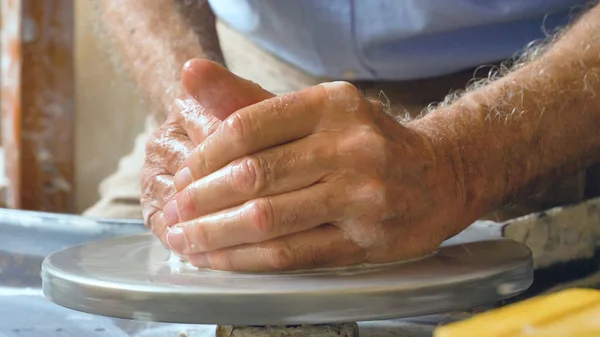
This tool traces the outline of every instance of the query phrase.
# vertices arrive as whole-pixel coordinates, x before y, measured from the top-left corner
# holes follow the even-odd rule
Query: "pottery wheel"
[[[112,317],[160,322],[204,324],[253,325],[277,325],[316,324],[376,320],[414,316],[466,309],[495,302],[515,295],[527,289],[532,284],[533,272],[531,253],[524,245],[503,239],[442,246],[436,253],[410,262],[344,269],[265,274],[254,274],[199,270],[174,262],[167,250],[151,235],[144,234],[98,241],[60,251],[46,258],[42,266],[43,292],[50,300],[65,307],[89,313]]]

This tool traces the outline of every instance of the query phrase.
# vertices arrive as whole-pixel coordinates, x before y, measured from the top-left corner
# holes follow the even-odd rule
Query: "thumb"
[[[185,64],[182,71],[182,83],[188,94],[197,100],[200,105],[214,116],[221,120],[225,119],[234,112],[247,106],[257,103],[275,96],[275,95],[264,89],[254,82],[244,79],[234,74],[224,67],[212,61],[201,59],[192,59]]]

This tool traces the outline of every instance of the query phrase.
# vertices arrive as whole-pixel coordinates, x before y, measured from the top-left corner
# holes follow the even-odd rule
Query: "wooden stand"
[[[5,169],[8,182],[3,206],[11,208],[69,213],[74,211],[74,80],[73,40],[74,0],[1,0],[2,30],[2,86],[1,97],[2,119],[2,146],[5,152]]]

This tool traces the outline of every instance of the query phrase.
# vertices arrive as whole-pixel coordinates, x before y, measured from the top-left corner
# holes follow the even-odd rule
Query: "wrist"
[[[445,180],[455,195],[459,216],[469,223],[473,222],[494,208],[502,204],[511,194],[517,182],[508,180],[508,162],[503,160],[499,154],[498,148],[503,146],[502,139],[495,139],[486,135],[484,121],[480,116],[485,116],[484,107],[465,97],[450,106],[437,109],[424,117],[410,123],[427,139],[434,154],[440,179]]]

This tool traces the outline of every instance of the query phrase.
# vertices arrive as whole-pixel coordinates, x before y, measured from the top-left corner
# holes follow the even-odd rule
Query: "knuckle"
[[[267,236],[275,232],[275,226],[274,213],[272,205],[267,198],[254,200],[249,202],[246,208],[246,223],[255,228],[258,233],[262,236]]]
[[[164,169],[173,175],[186,158],[189,157],[193,150],[192,146],[187,136],[176,133],[162,132],[157,135],[153,135],[146,141],[145,148],[145,167],[154,166]]]
[[[356,194],[360,200],[358,200],[362,203],[366,203],[370,205],[369,212],[373,214],[377,213],[385,217],[384,213],[388,212],[387,203],[387,191],[386,186],[382,181],[375,179],[371,179],[360,186]]]
[[[160,142],[159,140],[162,138],[162,129],[158,129],[152,133],[150,137],[146,140],[145,145],[145,151],[147,156],[155,153],[157,149]]]
[[[172,119],[176,119],[183,115],[187,109],[187,107],[185,103],[185,97],[183,96],[179,96],[169,105],[168,110],[169,114],[168,114],[167,118]]]
[[[158,165],[157,163],[153,162],[150,158],[146,157],[144,165],[142,170],[141,177],[141,182],[143,186],[151,184],[157,177],[163,174],[166,174],[165,170]]]
[[[156,177],[159,182],[159,193],[157,193],[161,196],[163,204],[167,204],[165,203],[172,198],[177,192],[171,176],[163,176]]]
[[[193,255],[188,258],[189,265],[190,264],[194,267],[199,268],[203,268],[205,267],[200,260],[196,258]]]
[[[334,102],[339,106],[345,106],[347,111],[356,111],[361,103],[362,95],[358,88],[348,82],[342,81],[337,81],[329,84],[328,85],[329,90],[326,90],[328,100]]]
[[[155,169],[150,164],[146,163],[143,168],[140,179],[140,184],[142,188],[143,191],[147,190],[150,186],[152,182],[156,175]]]
[[[199,253],[202,250],[211,250],[210,243],[211,241],[209,235],[211,234],[207,231],[205,226],[200,225],[193,222],[188,222],[183,225],[183,231],[189,244],[187,248],[189,254]]]
[[[236,142],[235,146],[243,145],[247,125],[244,119],[240,114],[236,112],[226,119],[225,124],[224,122],[225,133],[229,135],[234,142]]]
[[[367,214],[378,214],[386,210],[387,200],[387,194],[388,192],[385,184],[377,179],[369,178],[356,184],[352,187],[352,191],[349,197],[351,203],[359,205],[368,205],[368,207],[360,207],[356,211]]]
[[[201,105],[194,99],[188,95],[182,95],[173,101],[172,103],[168,108],[169,113],[165,122],[164,125],[177,126],[181,127],[186,121],[194,119],[201,113],[203,109]]]
[[[155,217],[158,213],[159,210],[155,207],[153,207],[150,205],[144,207],[146,205],[142,205],[143,207],[142,212],[144,224],[145,226],[146,227],[152,231],[154,230]]]
[[[196,117],[202,109],[201,105],[189,95],[182,95],[173,102],[175,103],[171,105],[171,113],[175,116],[172,116],[176,119],[187,119]]]
[[[374,149],[376,153],[381,153],[386,149],[387,145],[387,139],[377,130],[373,127],[365,127],[362,133],[362,137],[365,143],[370,149]]]
[[[370,195],[374,196],[381,195],[385,195],[386,189],[386,185],[381,181],[377,179],[372,179],[366,183],[365,184],[365,192]],[[382,200],[375,199],[374,202],[378,203],[378,202]]]
[[[202,132],[203,132],[205,137],[207,137],[213,134],[217,129],[220,124],[220,121],[216,118],[209,118],[205,124],[204,124]]]
[[[361,163],[371,163],[370,167],[381,164],[386,158],[388,143],[387,139],[374,127],[369,125],[364,125],[353,128],[352,132],[347,133],[339,143],[338,146],[338,150],[340,154],[349,156],[356,162]]]
[[[163,242],[166,242],[166,236],[167,230],[166,232],[167,226],[163,215],[161,211],[156,211],[150,218],[150,226],[149,228],[153,234],[154,235]]]
[[[180,193],[177,198],[178,206],[181,212],[180,216],[184,219],[181,220],[190,220],[190,217],[197,216],[198,214],[197,209],[202,206],[204,192],[201,186],[196,182],[194,182],[178,193]]]
[[[388,159],[388,146],[387,142],[385,138],[381,136],[377,136],[369,141],[369,145],[370,151],[367,151],[364,153],[366,161],[370,162],[373,166],[370,167],[378,167],[382,168],[386,167],[386,162]]]
[[[207,257],[210,264],[210,268],[216,270],[221,270],[225,271],[232,270],[233,268],[231,257],[227,251],[215,251],[207,253]]]
[[[152,170],[152,171],[142,175],[142,183],[141,181],[142,191],[140,199],[142,204],[157,203],[157,207],[162,208],[166,202],[176,191],[170,175],[168,175],[161,171]]]
[[[169,150],[172,146],[174,142],[183,140],[182,138],[176,135],[172,134],[169,130],[161,128],[157,130],[146,140],[145,145],[145,151],[147,156],[149,160],[154,161],[158,155],[158,157],[168,154]]]
[[[293,250],[286,244],[282,244],[277,246],[270,249],[265,249],[265,261],[266,265],[275,270],[288,270],[294,267],[295,263],[295,258]]]
[[[177,191],[174,185],[173,179],[171,175],[167,174],[163,174],[155,176],[154,183],[152,190],[153,194],[161,199],[164,205]]]
[[[232,166],[230,173],[230,182],[233,189],[238,193],[244,195],[256,196],[261,192],[265,184],[264,174],[264,170],[259,160],[254,157],[247,157]]]
[[[338,83],[337,81],[338,89],[339,91],[344,94],[350,96],[361,96],[361,94],[357,87],[350,83],[346,81],[339,81]]]
[[[194,168],[201,172],[205,174],[212,172],[214,166],[213,161],[209,156],[205,155],[206,151],[206,142],[203,142],[193,150],[190,158],[188,158],[188,163],[190,163],[190,169],[194,170]]]

